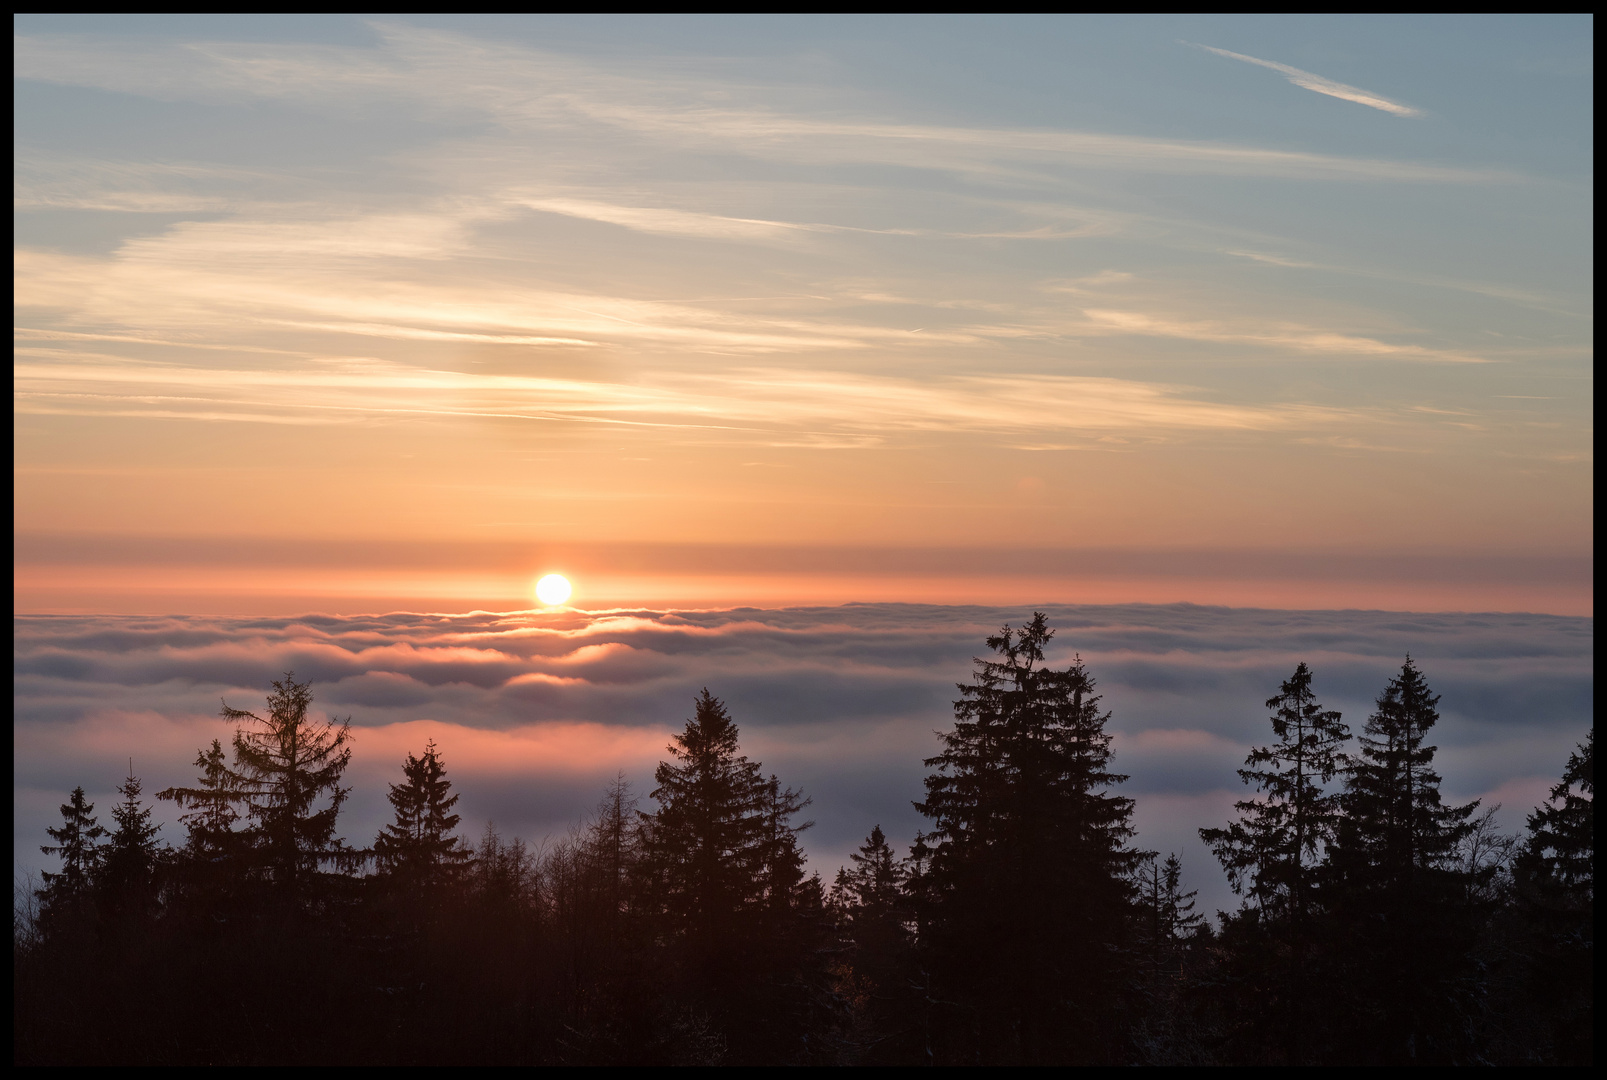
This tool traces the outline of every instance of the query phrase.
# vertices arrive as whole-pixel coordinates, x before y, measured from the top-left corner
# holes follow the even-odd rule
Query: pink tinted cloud
[[[592,806],[604,783],[621,769],[646,796],[654,767],[703,686],[726,700],[741,729],[743,751],[814,800],[805,845],[828,876],[876,823],[902,844],[924,825],[911,808],[961,682],[1002,622],[1019,625],[1033,610],[889,604],[771,610],[647,610],[222,617],[18,616],[14,629],[15,852],[18,866],[47,865],[36,849],[61,800],[76,783],[107,800],[133,759],[148,792],[192,779],[197,748],[230,735],[218,705],[260,709],[269,681],[291,669],[314,682],[316,708],[352,718],[356,739],[344,833],[359,844],[370,839],[386,816],[385,787],[431,736],[440,744],[470,833],[490,818],[533,841],[564,829]],[[1233,799],[1252,796],[1235,774],[1249,748],[1271,740],[1263,702],[1301,659],[1312,663],[1320,698],[1359,730],[1384,684],[1409,650],[1442,696],[1438,764],[1448,792],[1481,793],[1509,804],[1502,821],[1517,828],[1592,720],[1593,645],[1591,620],[1549,616],[1247,610],[1197,606],[1044,606],[1057,633],[1049,659],[1058,666],[1081,654],[1112,716],[1116,770],[1132,777],[1120,790],[1137,801],[1138,844],[1163,852],[1177,845],[1195,882],[1218,881],[1214,860],[1190,838],[1201,824],[1221,824]]]

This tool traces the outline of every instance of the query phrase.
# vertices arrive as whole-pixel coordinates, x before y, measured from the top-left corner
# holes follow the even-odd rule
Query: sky
[[[1186,602],[1274,607],[1591,612],[1591,19],[1587,18],[24,16],[15,20],[16,607],[24,612],[237,613],[526,607],[537,575],[567,571],[579,604]]]
[[[654,765],[702,686],[730,701],[749,753],[816,800],[805,847],[825,875],[879,822],[901,844],[914,836],[922,766],[986,635],[1043,609],[1102,685],[1142,845],[1180,852],[1208,907],[1231,901],[1193,830],[1227,820],[1245,752],[1268,735],[1262,703],[1303,659],[1355,729],[1409,651],[1445,696],[1438,735],[1447,793],[1499,803],[1516,829],[1590,724],[1593,591],[1592,331],[1593,21],[1588,17],[913,17],[91,16],[15,18],[14,523],[16,869],[37,869],[41,831],[75,783],[104,803],[132,760],[150,790],[182,780],[198,746],[227,735],[217,701],[248,708],[289,668],[359,731],[348,837],[371,835],[401,756],[438,736],[473,831],[493,819],[530,841],[563,834],[619,769],[646,795]],[[573,581],[570,608],[536,608],[533,582],[554,571]]]

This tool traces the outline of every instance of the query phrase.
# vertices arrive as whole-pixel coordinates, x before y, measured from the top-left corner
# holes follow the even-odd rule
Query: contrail
[[[1376,94],[1283,64],[1209,46],[1185,41],[1181,43],[1233,59],[1281,72],[1292,84],[1323,94],[1369,106],[1399,116],[1421,116],[1421,110],[1392,101]]]

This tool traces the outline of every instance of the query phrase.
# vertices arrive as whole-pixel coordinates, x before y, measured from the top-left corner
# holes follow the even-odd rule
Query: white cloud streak
[[[171,100],[268,97],[351,107],[374,100],[407,101],[430,115],[456,110],[488,117],[513,130],[609,127],[663,144],[711,148],[764,160],[877,163],[964,173],[1019,174],[1019,163],[1149,171],[1407,182],[1492,183],[1518,179],[1511,173],[1209,142],[1090,132],[1009,129],[825,119],[774,106],[710,106],[706,94],[722,88],[706,78],[614,75],[568,57],[413,27],[386,25],[379,49],[221,43],[164,46],[153,52],[69,37],[16,37],[16,77],[96,87]],[[1351,87],[1282,65],[1200,45],[1223,55],[1279,70],[1302,86],[1405,116],[1418,111]]]
[[[1301,430],[1355,422],[1357,413],[1306,405],[1251,406],[1213,403],[1190,396],[1187,388],[1109,378],[1054,376],[959,376],[941,379],[876,377],[846,371],[810,373],[772,369],[735,369],[712,374],[661,374],[631,384],[415,369],[379,361],[348,361],[318,370],[243,370],[151,364],[89,353],[67,354],[24,347],[14,370],[16,410],[19,414],[140,415],[211,420],[256,418],[266,422],[329,422],[332,412],[356,418],[389,416],[490,417],[728,430],[750,441],[769,442],[785,432],[886,436],[915,432],[980,432],[1003,436],[1042,431],[1128,431],[1149,433],[1236,430]]]
[[[1354,358],[1391,359],[1449,363],[1480,364],[1493,362],[1486,358],[1458,351],[1387,342],[1368,337],[1283,322],[1260,321],[1254,328],[1209,320],[1190,321],[1138,312],[1102,309],[1086,309],[1082,313],[1095,325],[1116,333],[1275,348],[1303,353]]]
[[[1287,65],[1197,43],[1183,42],[1188,45],[1228,58],[1277,71],[1293,84],[1317,93],[1360,104],[1401,117],[1415,117],[1423,115],[1421,110],[1388,99],[1380,95]]]

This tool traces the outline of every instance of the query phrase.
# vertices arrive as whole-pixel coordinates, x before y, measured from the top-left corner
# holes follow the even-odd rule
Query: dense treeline
[[[919,810],[931,823],[901,858],[877,826],[829,886],[807,871],[799,840],[808,800],[741,754],[734,718],[706,689],[655,774],[649,811],[621,777],[571,835],[536,851],[489,828],[473,846],[463,841],[442,753],[432,742],[406,761],[388,796],[395,816],[368,848],[352,848],[336,835],[352,736],[346,724],[312,719],[310,688],[287,674],[260,715],[224,706],[235,736],[198,752],[196,784],[156,793],[182,809],[183,845],[161,845],[138,778],[126,779],[108,831],[76,788],[43,850],[62,864],[22,897],[14,923],[14,1058],[19,1063],[550,1063],[1047,1064],[1589,1063],[1593,1056],[1593,731],[1522,836],[1499,835],[1489,807],[1444,805],[1429,743],[1438,701],[1409,657],[1354,740],[1339,713],[1321,707],[1303,663],[1268,702],[1274,741],[1252,751],[1240,776],[1254,790],[1225,826],[1200,830],[1243,902],[1214,927],[1197,912],[1178,857],[1138,850],[1094,682],[1079,659],[1061,670],[1043,663],[1052,633],[1043,616],[992,637],[933,759]]]

